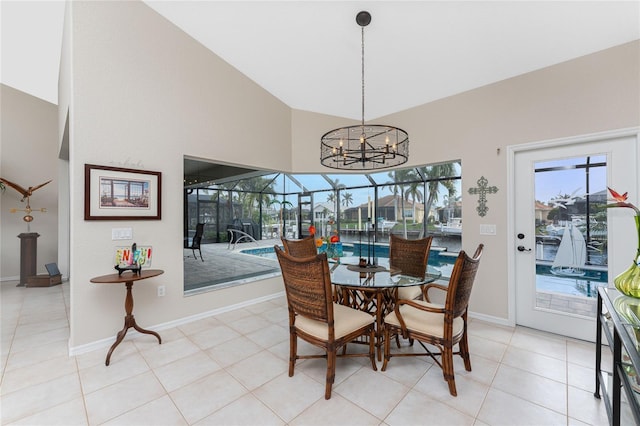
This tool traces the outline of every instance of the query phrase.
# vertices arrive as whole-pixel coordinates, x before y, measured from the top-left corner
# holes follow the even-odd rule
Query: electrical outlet
[[[157,289],[157,295],[158,297],[162,297],[165,296],[165,286],[158,286]]]

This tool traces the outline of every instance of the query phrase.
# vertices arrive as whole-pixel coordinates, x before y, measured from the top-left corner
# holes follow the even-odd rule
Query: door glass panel
[[[607,169],[605,156],[587,156],[540,162],[535,162],[535,218],[536,240],[535,252],[536,258],[536,307],[578,315],[593,316],[598,286],[607,284],[607,217],[606,210],[607,190],[606,185]]]

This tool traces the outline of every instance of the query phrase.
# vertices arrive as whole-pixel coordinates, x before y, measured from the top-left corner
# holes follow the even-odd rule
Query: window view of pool
[[[432,248],[429,255],[428,264],[441,270],[444,277],[449,277],[458,253],[454,253],[438,248],[434,249]],[[343,256],[356,256],[367,257],[367,244],[354,243],[352,244],[343,244]],[[273,247],[261,247],[259,248],[251,248],[239,250],[241,254],[263,257],[263,258],[276,259],[276,256]],[[385,258],[389,257],[389,245],[376,244],[374,247],[375,252],[373,255],[374,257]]]
[[[598,286],[606,285],[608,278],[607,270],[588,270],[583,276],[572,279],[560,278],[552,274],[550,270],[550,264],[540,263],[536,265],[537,277],[537,286],[541,291],[553,292],[590,297],[596,297]],[[428,264],[441,270],[443,278],[449,277],[458,254],[441,248],[431,248]],[[239,250],[241,254],[276,260],[276,256],[273,247],[250,248]],[[366,256],[368,244],[350,243],[343,245],[343,256]],[[389,258],[389,246],[384,244],[376,244],[374,257]]]

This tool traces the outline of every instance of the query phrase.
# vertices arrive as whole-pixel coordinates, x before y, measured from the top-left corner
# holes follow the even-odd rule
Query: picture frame
[[[85,185],[84,220],[161,220],[161,172],[150,171],[125,168],[85,164]]]

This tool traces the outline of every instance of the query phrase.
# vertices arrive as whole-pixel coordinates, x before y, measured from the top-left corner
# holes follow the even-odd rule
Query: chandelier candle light
[[[356,17],[356,22],[361,27],[362,43],[362,116],[361,125],[348,126],[332,130],[324,134],[321,139],[321,164],[334,169],[361,170],[371,170],[388,168],[404,164],[408,159],[409,138],[407,132],[399,128],[386,125],[369,124],[365,125],[364,114],[365,97],[364,70],[364,29],[371,21],[371,15],[365,11],[360,11]]]

